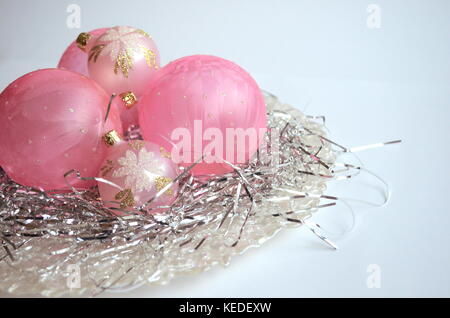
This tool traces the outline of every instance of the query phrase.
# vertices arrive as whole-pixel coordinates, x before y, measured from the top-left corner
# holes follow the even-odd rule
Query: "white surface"
[[[358,222],[356,230],[344,239],[335,241],[342,248],[334,253],[305,229],[287,230],[265,245],[233,260],[229,268],[216,268],[209,272],[176,280],[163,287],[142,287],[131,292],[104,296],[187,297],[245,297],[356,296],[367,297],[416,296],[450,296],[450,218],[448,202],[449,158],[450,58],[450,1],[282,1],[129,1],[15,1],[0,2],[2,39],[0,43],[0,90],[19,76],[35,69],[55,66],[66,45],[80,32],[104,26],[130,25],[142,28],[152,35],[158,44],[164,63],[179,57],[196,53],[214,54],[235,61],[250,72],[262,87],[277,95],[283,100],[313,115],[326,115],[331,139],[349,146],[355,146],[402,138],[402,144],[361,153],[360,157],[368,168],[377,173],[390,183],[393,193],[388,205],[378,210],[354,203]],[[371,179],[362,177],[347,185],[343,183],[333,185],[327,193],[381,201],[378,184]],[[66,28],[66,8],[72,2],[81,6],[81,29]],[[367,6],[375,2],[382,10],[380,29],[369,29],[366,24]],[[335,215],[348,216],[343,205],[321,212],[317,219],[323,225],[332,225]],[[367,288],[368,264],[378,264],[381,269],[381,288]]]

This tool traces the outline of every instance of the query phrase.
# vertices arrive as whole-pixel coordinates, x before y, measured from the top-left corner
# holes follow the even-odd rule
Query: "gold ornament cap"
[[[120,94],[119,96],[123,102],[125,107],[128,109],[132,108],[138,101],[138,100],[134,93],[130,91]]]
[[[105,142],[108,146],[112,146],[122,141],[122,138],[116,130],[112,130],[108,132],[103,136],[104,143]]]
[[[79,34],[76,40],[77,45],[80,49],[84,51],[87,44],[90,38],[92,37],[91,34],[90,34],[86,32],[83,32]]]

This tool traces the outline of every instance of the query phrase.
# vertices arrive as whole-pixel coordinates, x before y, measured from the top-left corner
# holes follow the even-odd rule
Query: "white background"
[[[357,228],[346,237],[335,240],[341,249],[333,252],[304,228],[286,230],[262,247],[235,258],[228,268],[216,268],[207,273],[177,279],[162,287],[142,287],[130,292],[103,296],[194,297],[335,297],[450,296],[450,228],[449,187],[450,85],[450,1],[357,0],[353,1],[234,1],[163,0],[155,1],[2,1],[0,5],[0,28],[2,32],[0,43],[0,90],[20,75],[39,68],[54,67],[65,48],[79,32],[107,26],[129,25],[141,28],[152,35],[159,47],[163,64],[182,56],[200,53],[217,55],[234,61],[250,72],[262,87],[309,114],[326,116],[331,138],[341,144],[355,146],[402,138],[402,144],[367,151],[359,154],[366,166],[384,178],[392,187],[392,197],[388,205],[377,209],[354,203],[357,219]],[[380,186],[374,179],[363,178],[331,185],[328,193],[380,202]],[[317,221],[329,227],[343,227],[348,214],[344,206],[338,205],[317,215]],[[66,26],[67,5],[77,3],[81,9],[81,29],[71,29]],[[376,3],[381,9],[381,24],[379,29],[370,29],[367,25],[369,3]],[[368,288],[366,282],[370,263],[380,266],[381,288]]]

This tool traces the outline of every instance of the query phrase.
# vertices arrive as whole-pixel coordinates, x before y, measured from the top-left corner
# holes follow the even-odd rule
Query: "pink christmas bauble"
[[[157,48],[151,37],[143,31],[135,28],[124,26],[118,26],[109,29],[99,37],[94,42],[89,52],[88,64],[89,76],[100,84],[108,93],[120,95],[129,92],[133,93],[136,100],[132,103],[128,103],[124,102],[124,106],[121,111],[126,112],[132,107],[136,107],[139,105],[134,105],[139,98],[159,67],[160,63],[159,53]],[[134,124],[138,123],[136,111],[132,116],[133,119],[128,121]],[[127,114],[129,118],[131,114]]]
[[[146,93],[141,99],[139,113],[141,132],[145,139],[162,145],[172,152],[175,162],[187,166],[204,157],[202,161],[192,170],[195,175],[220,174],[233,170],[223,159],[234,164],[245,163],[256,151],[262,140],[266,127],[266,109],[263,96],[257,84],[247,72],[237,65],[227,60],[212,56],[197,55],[177,59],[161,69],[150,84]]]
[[[129,142],[121,142],[109,148],[108,154],[101,167],[99,177],[114,184],[114,186],[103,181],[98,182],[100,196],[107,206],[131,211],[136,207],[140,207],[155,196],[158,192],[173,181],[178,176],[178,170],[176,165],[170,158],[170,154],[163,148],[155,144],[140,140],[136,140]],[[178,190],[178,183],[173,183],[171,187],[160,196],[147,205],[148,208],[155,208],[149,212],[157,212],[162,211],[162,208],[154,209],[157,207],[161,207],[170,205],[176,197]],[[121,214],[119,210],[117,214]]]
[[[89,50],[96,38],[105,32],[109,28],[100,28],[88,32],[80,34],[77,40],[73,41],[66,49],[61,57],[57,67],[60,68],[69,70],[88,76],[88,54]],[[86,42],[81,45],[80,41]]]
[[[104,121],[110,97],[98,84],[86,77],[74,72],[58,69],[44,69],[29,73],[12,82],[0,95],[0,165],[13,180],[20,184],[49,190],[53,189],[57,190],[69,189],[63,175],[72,169],[79,171],[82,176],[92,177],[96,176],[107,149],[102,139],[103,134],[113,129],[121,132],[121,124],[116,104],[111,107],[106,124]],[[67,178],[71,185],[81,188],[89,187],[94,183],[81,181],[73,177]]]

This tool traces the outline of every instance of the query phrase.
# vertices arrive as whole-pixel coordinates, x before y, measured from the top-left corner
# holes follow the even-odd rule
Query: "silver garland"
[[[293,107],[281,103],[272,95],[266,94],[269,132],[267,138],[276,130],[279,135],[278,149],[266,149],[266,155],[277,150],[279,161],[263,161],[261,152],[246,166],[233,166],[234,172],[210,179],[194,178],[187,171],[179,178],[181,192],[173,205],[163,214],[138,213],[119,217],[103,206],[96,189],[82,192],[60,193],[47,193],[16,184],[0,171],[0,290],[16,294],[39,294],[47,296],[75,295],[94,296],[106,290],[121,289],[145,283],[159,284],[167,282],[176,276],[204,271],[218,264],[227,265],[233,255],[240,254],[249,248],[259,246],[283,228],[304,225],[331,247],[336,247],[308,219],[320,208],[333,205],[337,198],[324,195],[327,181],[337,178],[336,166],[337,146],[345,149],[326,138],[324,119],[307,117]]]

